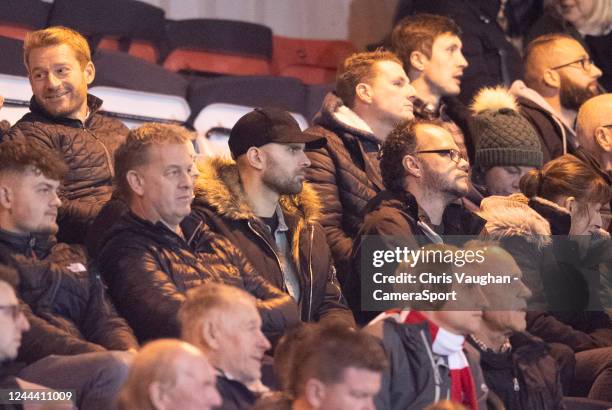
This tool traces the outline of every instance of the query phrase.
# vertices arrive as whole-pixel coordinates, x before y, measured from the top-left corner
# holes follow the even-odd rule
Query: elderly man
[[[217,387],[223,399],[223,409],[230,410],[246,409],[253,405],[261,390],[261,368],[264,354],[271,346],[261,330],[261,319],[257,310],[255,298],[238,288],[221,284],[210,283],[189,292],[179,314],[181,325],[182,339],[199,348],[206,356],[217,372]]]
[[[187,343],[172,339],[161,339],[145,345],[135,358],[133,362],[127,379],[118,398],[119,409],[163,410],[179,409],[190,410],[210,410],[221,405],[221,398],[215,386],[214,370],[204,355],[195,347]]]
[[[522,273],[512,256],[500,247],[490,243],[486,248],[483,263],[470,266],[476,275],[484,275],[488,272],[510,276],[512,280],[507,284],[490,284],[482,288],[492,306],[483,312],[483,325],[467,339],[480,353],[482,370],[488,387],[500,398],[508,410],[535,409],[564,409],[562,402],[563,395],[559,369],[544,342],[525,333],[526,326],[525,311],[531,293],[522,281]],[[477,246],[477,243],[470,243],[467,248]]]
[[[245,288],[256,297],[264,319],[264,329],[272,334],[282,333],[286,327],[298,323],[297,308],[294,301],[255,272],[242,253],[227,240],[212,232],[205,223],[198,221],[187,230],[181,224],[191,212],[191,204],[194,194],[194,151],[189,134],[183,127],[149,123],[130,131],[125,143],[118,149],[116,166],[117,186],[130,210],[120,218],[107,233],[101,243],[98,261],[101,271],[109,286],[109,292],[118,309],[134,329],[138,339],[143,340],[164,337],[178,337],[180,330],[177,313],[185,298],[186,291],[208,281],[224,282]]]
[[[57,236],[61,242],[83,243],[88,228],[104,204],[111,197],[113,172],[114,152],[129,130],[119,121],[98,113],[103,101],[87,93],[87,87],[94,81],[95,71],[87,41],[79,33],[64,27],[51,27],[29,33],[24,41],[24,59],[33,93],[29,112],[13,126],[8,135],[9,139],[24,139],[57,152],[66,162],[69,169],[60,192],[62,205],[59,209],[58,220],[60,230]]]
[[[518,99],[522,112],[533,125],[538,133],[542,143],[543,161],[545,163],[564,154],[574,152],[578,144],[574,128],[577,113],[581,105],[590,98],[601,93],[597,80],[603,73],[594,65],[587,52],[577,40],[562,34],[549,34],[537,38],[530,42],[526,48],[524,60],[524,75],[525,83],[517,81],[511,86],[511,91]]]

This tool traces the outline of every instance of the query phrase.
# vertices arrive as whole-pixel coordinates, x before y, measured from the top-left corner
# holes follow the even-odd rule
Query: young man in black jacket
[[[211,231],[204,222],[197,220],[181,225],[190,214],[196,171],[194,163],[195,152],[188,132],[182,127],[153,123],[149,123],[131,131],[125,142],[117,151],[116,173],[118,190],[130,209],[106,233],[100,244],[100,252],[97,262],[109,288],[109,292],[119,311],[131,325],[140,340],[179,336],[180,328],[176,315],[185,298],[185,292],[207,281],[223,282],[243,288],[256,297],[263,319],[263,327],[267,334],[282,334],[283,330],[299,321],[295,301],[261,277],[252,267],[241,252],[228,241]]]
[[[336,276],[336,272],[323,229],[318,222],[321,212],[321,205],[315,192],[304,183],[306,170],[310,162],[304,151],[305,147],[320,147],[324,142],[323,138],[304,133],[288,112],[270,108],[258,108],[242,117],[231,130],[229,146],[235,161],[216,158],[206,162],[196,184],[196,196],[193,206],[193,215],[211,226],[213,230],[228,238],[233,245],[240,249],[259,273],[277,287],[286,291],[300,305],[301,319],[308,322],[321,320],[339,322],[353,327],[354,318],[346,306]]]
[[[131,329],[124,320],[118,316],[106,295],[104,287],[99,276],[90,270],[84,249],[77,245],[69,245],[57,242],[54,236],[58,229],[56,218],[61,201],[58,196],[59,186],[66,169],[62,160],[53,152],[25,142],[8,141],[0,144],[0,262],[13,267],[18,271],[21,281],[17,293],[20,299],[28,305],[26,315],[31,324],[31,331],[25,334],[18,360],[30,363],[50,355],[69,355],[110,350],[133,350],[139,347]]]

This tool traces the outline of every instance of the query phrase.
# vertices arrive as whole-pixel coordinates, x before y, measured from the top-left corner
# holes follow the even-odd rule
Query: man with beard
[[[320,111],[313,120],[314,125],[305,132],[327,140],[327,145],[316,150],[308,150],[308,156],[313,165],[306,170],[308,180],[325,203],[320,220],[328,239],[341,284],[350,272],[350,254],[355,236],[361,225],[363,208],[369,200],[384,188],[380,174],[378,153],[381,145],[391,131],[400,121],[413,119],[413,101],[415,93],[398,57],[387,50],[355,54],[347,58],[339,69],[335,91],[326,96]]]
[[[325,144],[325,140],[317,135],[303,133],[294,119],[285,111],[269,108],[258,108],[239,119],[230,133],[229,148],[235,161],[221,158],[212,158],[205,164],[197,181],[192,216],[203,220],[216,232],[226,237],[241,250],[259,273],[274,285],[291,295],[301,308],[301,319],[306,322],[324,320],[353,326],[355,321],[346,306],[337,280],[331,254],[323,229],[317,221],[322,207],[313,189],[304,183],[306,170],[311,164],[304,151],[306,147],[317,148]]]
[[[365,207],[363,225],[356,240],[352,259],[355,272],[361,272],[361,250],[372,246],[393,249],[397,247],[415,249],[427,243],[444,243],[443,235],[478,235],[486,222],[455,201],[468,193],[469,166],[450,133],[441,122],[433,120],[416,120],[398,125],[389,136],[382,147],[381,174],[386,189],[373,198]],[[353,311],[360,311],[361,279],[361,275],[353,275],[344,290]],[[371,314],[365,312],[359,321],[371,319]],[[363,238],[370,234],[372,238]]]
[[[569,36],[562,34],[547,34],[534,39],[526,48],[524,60],[524,76],[525,82],[517,81],[511,86],[511,91],[518,99],[522,113],[533,125],[541,139],[544,163],[567,153],[574,153],[578,145],[574,128],[577,113],[581,105],[590,98],[601,93],[597,80],[602,74],[601,70],[594,65],[588,54],[579,42]]]
[[[51,27],[29,33],[24,41],[24,58],[33,94],[30,104],[30,111],[15,124],[5,138],[25,140],[42,147],[56,151],[66,162],[68,169],[60,194],[62,205],[59,209],[58,220],[59,227],[58,238],[61,242],[84,243],[86,232],[101,208],[110,198],[112,190],[114,152],[129,130],[119,121],[100,114],[101,100],[87,92],[88,85],[94,81],[95,68],[91,60],[91,54],[87,41],[78,33],[65,27]]]

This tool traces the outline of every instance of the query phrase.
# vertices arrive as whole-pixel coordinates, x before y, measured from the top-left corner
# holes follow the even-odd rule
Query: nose
[[[46,80],[48,88],[54,89],[60,86],[61,82],[61,80],[57,77],[51,72],[47,74]]]
[[[210,402],[211,408],[216,408],[221,406],[222,404],[222,399],[220,394],[216,387],[214,387],[214,394],[211,395]]]
[[[601,69],[594,64],[591,66],[591,74],[594,78],[598,78],[602,76],[602,73]]]
[[[259,331],[259,346],[264,352],[270,349],[271,347],[271,345],[269,341],[265,335],[264,336],[263,332]]]
[[[465,68],[469,66],[469,64],[467,60],[461,51],[460,53],[459,51],[459,56],[460,56],[458,64],[460,67]]]
[[[52,200],[50,205],[58,207],[62,205],[61,199],[59,197],[57,192],[55,192],[54,191]]]
[[[24,332],[28,331],[30,329],[30,325],[28,320],[23,312],[20,312],[17,320],[18,322],[18,326],[21,331]]]
[[[490,307],[490,305],[489,301],[482,290],[480,286],[479,285],[476,289],[475,307],[479,310],[484,310]]]
[[[416,90],[413,86],[412,84],[408,83],[406,89],[407,87],[407,96],[408,98],[412,98],[416,96]]]
[[[466,158],[465,158],[462,156],[459,161],[458,166],[458,168],[466,172],[470,171],[469,170],[469,163]]]
[[[603,226],[603,222],[601,214],[599,211],[595,213],[593,220],[593,225],[595,225],[599,227],[601,227]]]
[[[524,299],[527,300],[530,298],[531,298],[532,294],[531,290],[528,288],[522,280],[519,280],[520,284],[520,289],[519,296]]]
[[[303,167],[306,168],[310,167],[311,163],[310,159],[308,157],[305,152],[306,151],[302,151],[302,159],[301,157]]]

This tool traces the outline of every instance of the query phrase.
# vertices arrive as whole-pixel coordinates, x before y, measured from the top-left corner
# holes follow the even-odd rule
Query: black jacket
[[[385,189],[369,201],[364,210],[363,226],[356,237],[355,246],[352,253],[353,269],[352,274],[347,277],[345,287],[345,294],[352,309],[357,313],[362,309],[361,290],[363,285],[368,289],[380,288],[369,280],[375,272],[362,270],[361,255],[363,249],[395,249],[396,247],[414,249],[432,242],[423,229],[417,225],[419,221],[419,208],[414,196],[409,193],[395,193]],[[484,229],[485,221],[459,204],[452,203],[447,206],[442,216],[443,235],[460,236],[477,235]],[[374,315],[372,312],[363,312],[357,315],[359,323],[364,323],[372,319]],[[398,307],[390,305],[386,308]],[[377,306],[384,307],[379,302]],[[387,269],[394,269],[391,265]],[[462,239],[458,237],[452,240]]]
[[[306,152],[312,164],[306,171],[307,179],[318,194],[325,206],[321,211],[320,223],[324,228],[339,275],[340,282],[344,285],[344,278],[350,271],[350,256],[354,238],[361,226],[362,219],[361,212],[369,200],[384,188],[382,181],[378,156],[379,142],[370,130],[366,130],[367,125],[334,94],[330,93],[325,97],[322,108],[313,121],[315,125],[305,131],[326,139],[326,147]]]
[[[109,292],[119,311],[128,321],[141,341],[163,337],[179,337],[180,328],[176,315],[185,298],[186,291],[210,280],[225,283],[242,288],[258,298],[258,306],[263,322],[263,331],[270,336],[283,332],[285,328],[298,322],[296,307],[291,298],[257,275],[241,253],[226,240],[213,233],[200,221],[195,222],[186,240],[159,222],[154,224],[136,216],[130,212],[122,217],[107,233],[100,247],[100,254],[97,262],[109,288]]]
[[[510,339],[511,347],[509,351],[498,353],[488,349],[484,350],[471,338],[466,339],[480,352],[480,363],[487,386],[502,400],[507,410],[561,410],[566,408],[562,403],[563,395],[560,379],[560,374],[554,359],[549,353],[546,343],[525,333],[516,333]]]
[[[125,350],[138,347],[134,334],[123,318],[119,317],[106,295],[105,290],[100,277],[88,268],[84,250],[79,246],[56,243],[55,238],[46,236],[22,236],[0,230],[0,262],[13,267],[19,272],[20,280],[17,296],[28,305],[25,312],[31,326],[30,330],[23,335],[18,360],[30,364],[51,354],[66,355],[108,350]]]
[[[11,129],[5,139],[23,139],[55,151],[63,158],[69,168],[62,185],[60,195],[62,205],[59,210],[58,221],[60,229],[57,237],[61,242],[76,243],[83,243],[87,229],[103,205],[111,197],[114,159],[114,152],[124,140],[129,130],[120,121],[104,116],[98,112],[103,101],[92,95],[88,95],[89,116],[84,123],[76,119],[50,117],[36,102],[33,97],[30,103],[30,112],[23,116]]]
[[[240,249],[258,272],[271,283],[281,289],[285,289],[282,269],[275,241],[266,226],[252,211],[247,203],[235,162],[220,158],[211,158],[204,165],[196,184],[196,197],[192,205],[192,215],[206,222],[212,230],[227,238],[236,247]],[[321,320],[339,322],[353,326],[354,320],[346,305],[337,281],[334,267],[323,229],[317,222],[320,206],[316,194],[305,184],[301,193],[295,196],[282,196],[280,202],[284,217],[289,229],[288,233],[293,259],[300,284],[300,296],[301,320],[306,321],[317,321]]]
[[[223,401],[222,408],[224,410],[246,410],[251,409],[258,397],[243,384],[237,381],[229,379],[219,374],[216,379],[216,386]]]

